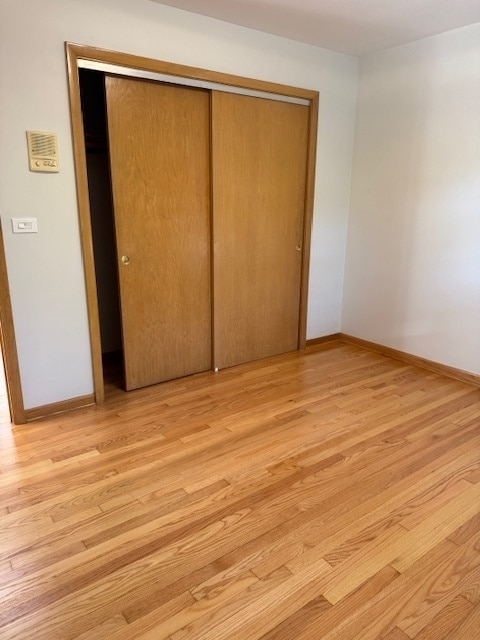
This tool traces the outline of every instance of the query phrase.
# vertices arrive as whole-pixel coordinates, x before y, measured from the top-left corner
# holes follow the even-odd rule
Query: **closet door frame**
[[[82,61],[111,64],[126,69],[164,74],[186,80],[210,82],[248,91],[258,91],[264,93],[307,101],[309,109],[309,122],[303,241],[299,319],[298,350],[306,349],[306,337],[307,305],[311,230],[313,215],[316,151],[319,103],[319,93],[315,91],[238,76],[92,47],[66,42],[66,53],[77,199],[86,290],[95,398],[97,403],[103,402],[105,397],[100,334],[100,328],[93,248],[83,123],[80,95],[79,70]]]

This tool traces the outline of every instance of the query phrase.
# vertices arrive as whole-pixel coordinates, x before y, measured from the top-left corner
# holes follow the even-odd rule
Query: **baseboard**
[[[92,394],[84,396],[78,397],[55,403],[40,406],[25,410],[27,422],[29,422],[43,418],[47,418],[62,413],[76,409],[87,407],[95,404],[95,396]]]
[[[330,342],[341,340],[342,333],[336,333],[312,339],[306,341],[306,346],[309,347],[315,346],[323,344]]]
[[[403,362],[409,364],[414,365],[432,372],[480,387],[480,376],[466,371],[449,366],[382,345],[345,334],[340,334],[338,339],[346,343],[358,346],[363,348]]]
[[[341,333],[337,333],[313,339],[307,340],[306,347],[312,347],[333,342],[342,342],[360,347],[408,364],[414,365],[432,372],[480,387],[480,376],[463,370],[433,361],[376,343]],[[49,417],[72,410],[87,407],[95,404],[95,396],[92,394],[25,410],[25,417],[28,422]]]

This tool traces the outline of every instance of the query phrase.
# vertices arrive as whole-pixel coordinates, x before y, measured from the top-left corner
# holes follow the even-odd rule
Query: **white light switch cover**
[[[35,218],[12,218],[12,227],[13,233],[38,233],[37,219]]]

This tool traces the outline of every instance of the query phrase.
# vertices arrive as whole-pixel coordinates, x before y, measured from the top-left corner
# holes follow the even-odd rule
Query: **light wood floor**
[[[10,430],[7,425],[1,427],[0,634],[1,640],[322,640],[443,640],[480,640],[480,390],[352,346],[333,344],[219,372],[203,374],[131,393],[114,393],[105,405]]]

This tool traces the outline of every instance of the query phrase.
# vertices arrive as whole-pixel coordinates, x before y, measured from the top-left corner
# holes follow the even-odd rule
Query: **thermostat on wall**
[[[27,131],[27,139],[29,158],[29,165],[30,171],[39,172],[59,172],[58,153],[57,137],[55,133],[34,131]]]

